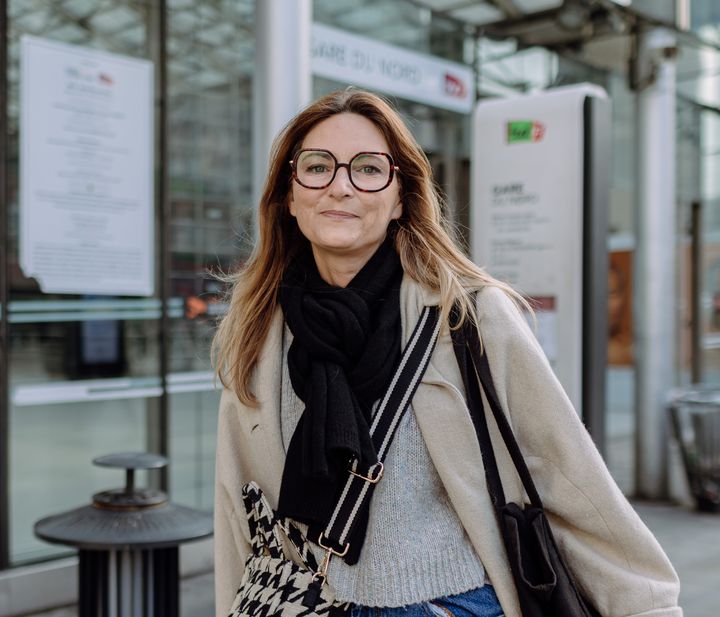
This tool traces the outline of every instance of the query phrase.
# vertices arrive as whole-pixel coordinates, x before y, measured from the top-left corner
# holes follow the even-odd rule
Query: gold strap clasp
[[[372,484],[377,484],[383,476],[384,472],[384,465],[382,462],[378,462],[369,469],[372,469],[379,466],[378,474],[373,477],[373,473],[369,473],[368,476],[365,476],[356,472],[351,469],[348,469],[349,473],[362,479]]]
[[[313,580],[322,579],[323,585],[327,579],[327,572],[331,558],[334,554],[340,557],[344,557],[348,552],[350,544],[346,543],[343,550],[340,552],[336,550],[332,547],[323,543],[324,532],[322,532],[319,537],[318,542],[319,546],[325,550],[325,553],[318,571],[313,576]]]

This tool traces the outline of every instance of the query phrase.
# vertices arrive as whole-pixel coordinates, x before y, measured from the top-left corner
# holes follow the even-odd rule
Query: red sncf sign
[[[467,91],[464,82],[460,79],[448,73],[445,73],[444,80],[444,89],[445,93],[451,96],[459,98],[465,98]]]

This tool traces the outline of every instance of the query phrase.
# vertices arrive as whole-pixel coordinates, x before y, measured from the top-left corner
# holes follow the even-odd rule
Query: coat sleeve
[[[241,471],[237,449],[237,440],[232,438],[235,433],[238,410],[235,395],[226,390],[222,396],[219,411],[216,462],[214,527],[215,577],[215,599],[216,617],[227,617],[242,577],[245,561],[250,549],[248,539],[247,523],[241,501],[241,488],[244,482]]]
[[[604,617],[682,617],[682,611],[678,606],[679,583],[676,573],[656,539],[627,501],[612,478],[592,440],[557,379],[526,321],[509,297],[501,289],[489,287],[478,293],[478,313],[479,325],[500,402],[509,418],[548,515],[557,542],[581,589]]]

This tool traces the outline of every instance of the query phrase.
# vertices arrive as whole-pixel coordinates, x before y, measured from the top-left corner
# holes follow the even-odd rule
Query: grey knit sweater
[[[351,567],[337,557],[331,561],[328,577],[340,600],[373,607],[397,607],[460,593],[483,585],[485,580],[484,569],[448,498],[439,476],[431,460],[411,407],[401,421],[385,462],[385,473],[375,492],[372,500],[367,534],[359,562]],[[303,410],[303,404],[293,391],[286,362],[283,366],[281,413],[282,438],[286,450]],[[293,337],[286,326],[283,347],[285,356]],[[316,556],[320,559],[322,551],[318,550]]]

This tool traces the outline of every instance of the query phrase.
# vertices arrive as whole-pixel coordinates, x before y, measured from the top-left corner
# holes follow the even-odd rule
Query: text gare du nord
[[[379,74],[392,79],[415,84],[420,83],[422,78],[420,69],[414,65],[383,57],[377,58],[372,54],[356,49],[348,50],[346,46],[326,43],[316,43],[312,49],[313,58],[321,58],[331,61],[339,66],[361,71],[371,74]]]

